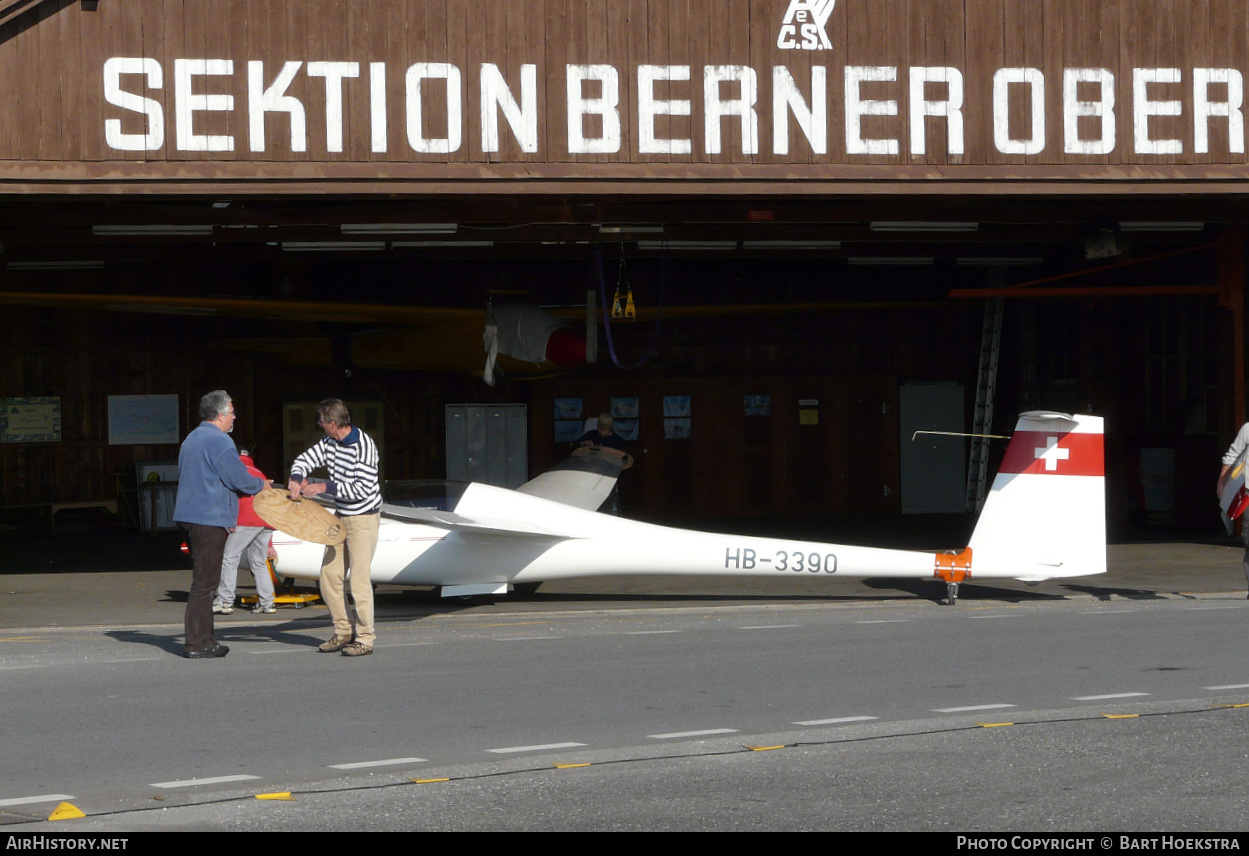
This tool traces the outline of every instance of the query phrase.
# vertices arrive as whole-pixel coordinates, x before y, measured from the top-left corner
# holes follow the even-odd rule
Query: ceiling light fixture
[[[176,236],[180,237],[199,236],[211,236],[213,232],[213,226],[209,224],[141,224],[139,225],[93,225],[92,230],[93,235],[101,237],[132,236]]]
[[[1206,223],[1197,221],[1123,221],[1119,224],[1121,232],[1194,232],[1204,230]]]
[[[454,223],[345,223],[340,226],[341,233],[345,235],[409,234],[455,234],[458,230],[458,224]]]
[[[329,252],[336,251],[347,252],[370,251],[381,251],[386,249],[386,242],[382,241],[372,242],[360,242],[310,241],[308,242],[282,242],[281,246],[283,251],[300,252]]]
[[[694,240],[682,241],[651,241],[638,241],[638,250],[643,251],[658,251],[663,249],[678,251],[736,251],[739,242],[734,241],[698,241]]]
[[[883,257],[848,257],[847,262],[851,265],[864,265],[919,266],[935,264],[935,257],[885,256]]]
[[[742,243],[743,249],[752,250],[836,250],[841,248],[841,242],[832,240],[749,240]]]
[[[478,248],[487,248],[495,246],[493,241],[432,241],[400,241],[391,243],[392,248],[429,248],[433,247]]]
[[[884,232],[974,232],[978,230],[979,222],[905,221],[871,221],[870,226],[871,231]]]
[[[598,224],[598,231],[600,235],[609,235],[613,236],[626,235],[659,234],[664,234],[665,230],[663,225],[629,224]]]
[[[65,260],[61,261],[11,261],[6,264],[7,269],[11,271],[28,270],[69,270],[102,269],[105,263],[101,260]]]
[[[1041,257],[961,257],[956,259],[956,264],[960,266],[980,266],[984,267],[1007,266],[1033,266],[1041,264],[1043,260]]]

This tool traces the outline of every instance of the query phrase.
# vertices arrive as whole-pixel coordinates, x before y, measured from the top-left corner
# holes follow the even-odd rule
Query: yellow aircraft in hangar
[[[492,383],[496,368],[512,378],[539,377],[578,366],[587,361],[587,335],[577,331],[562,317],[576,317],[586,310],[559,310],[560,314],[528,304],[498,304],[486,309],[237,298],[66,293],[0,292],[0,304],[51,309],[74,309],[203,317],[245,318],[270,321],[371,325],[350,334],[225,340],[221,348],[267,354],[287,364],[305,367],[332,366],[476,373]],[[590,358],[592,362],[594,324],[589,322]]]
[[[417,370],[475,374],[492,384],[496,373],[517,380],[547,377],[597,359],[597,328],[601,318],[592,299],[585,306],[550,309],[519,303],[496,304],[484,309],[447,307],[350,303],[253,298],[27,292],[0,292],[0,305],[53,309],[110,311],[210,318],[214,317],[362,326],[352,333],[229,339],[217,345],[223,349],[265,354],[293,366]],[[609,312],[625,321],[763,315],[803,314],[868,309],[880,304],[805,303],[680,306],[634,309],[631,290],[626,310]],[[584,333],[571,325],[579,320],[584,324]]]

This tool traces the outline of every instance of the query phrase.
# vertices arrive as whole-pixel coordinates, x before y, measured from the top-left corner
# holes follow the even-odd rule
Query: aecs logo
[[[836,0],[790,0],[777,40],[777,47],[784,50],[825,50],[833,48],[825,28],[834,8]]]

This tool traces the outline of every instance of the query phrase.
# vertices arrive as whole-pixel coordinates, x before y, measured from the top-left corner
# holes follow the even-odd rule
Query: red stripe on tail
[[[1017,431],[1013,434],[999,473],[1010,474],[1104,476],[1103,434]]]

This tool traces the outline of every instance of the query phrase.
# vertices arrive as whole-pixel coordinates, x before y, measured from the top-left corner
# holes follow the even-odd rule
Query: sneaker
[[[229,615],[233,613],[234,609],[233,604],[229,604],[222,602],[213,602],[212,612],[215,614],[220,614]]]
[[[355,657],[370,655],[373,651],[373,648],[357,641],[349,644],[342,649],[342,656]]]
[[[351,640],[334,634],[331,639],[318,646],[318,651],[328,653],[336,652],[342,650],[351,644]]]
[[[250,610],[254,614],[273,614],[277,612],[275,605],[265,605],[258,603]]]

